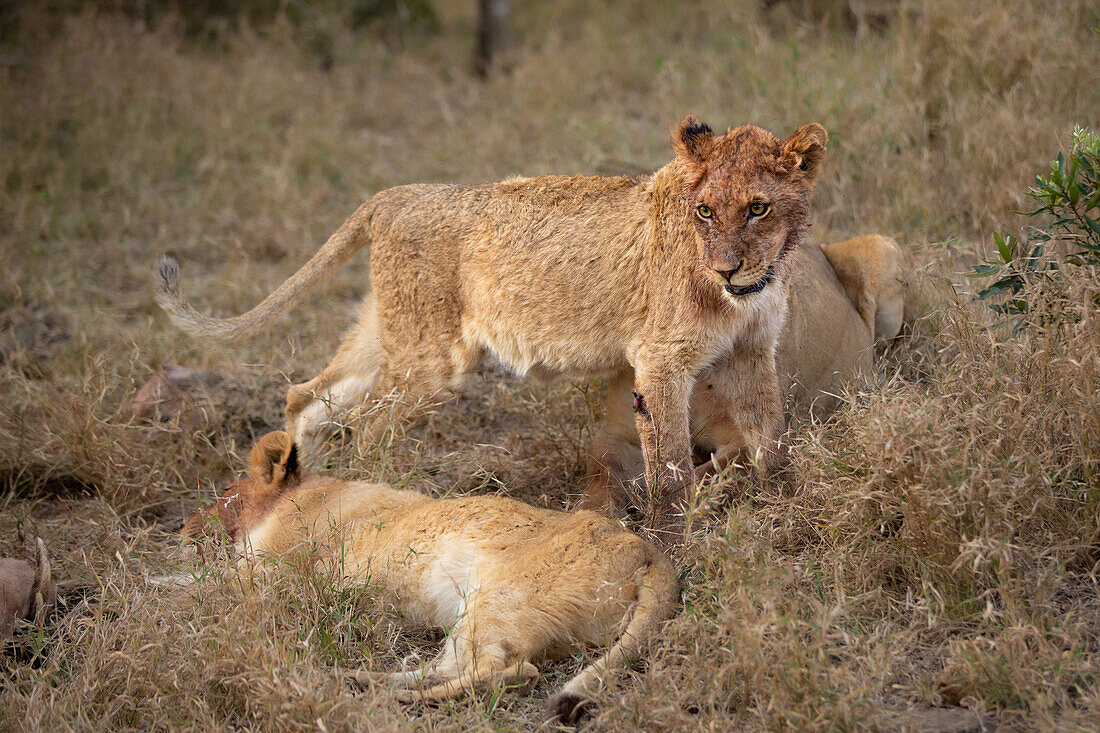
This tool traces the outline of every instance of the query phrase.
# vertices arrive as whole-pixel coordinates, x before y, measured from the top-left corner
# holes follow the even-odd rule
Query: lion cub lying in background
[[[192,515],[182,529],[184,537],[228,537],[252,563],[298,550],[318,553],[317,560],[341,560],[346,574],[382,587],[393,604],[415,621],[451,630],[440,655],[423,669],[384,677],[404,687],[395,694],[400,701],[435,701],[458,697],[482,686],[532,684],[539,674],[536,662],[565,657],[580,649],[607,647],[606,653],[568,682],[549,702],[549,713],[566,721],[574,720],[604,674],[638,656],[643,645],[676,610],[679,585],[673,565],[654,546],[598,514],[586,511],[570,514],[537,508],[498,496],[439,499],[381,484],[344,481],[305,473],[298,465],[297,449],[287,432],[274,432],[263,436],[252,450],[248,477],[234,483],[217,503]],[[372,678],[367,672],[352,675],[360,684]]]

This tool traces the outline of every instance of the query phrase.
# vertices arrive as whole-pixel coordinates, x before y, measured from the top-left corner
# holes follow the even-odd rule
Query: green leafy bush
[[[1072,146],[1068,156],[1060,152],[1051,163],[1048,177],[1036,176],[1036,184],[1028,193],[1038,206],[1026,215],[1041,222],[1025,228],[1023,239],[1010,235],[993,234],[998,256],[974,267],[971,277],[996,279],[977,294],[980,300],[997,299],[989,305],[996,312],[1004,316],[1021,316],[1014,327],[1019,328],[1030,309],[1029,298],[1038,282],[1057,279],[1064,264],[1079,266],[1100,266],[1100,187],[1100,136],[1078,126],[1072,134]]]

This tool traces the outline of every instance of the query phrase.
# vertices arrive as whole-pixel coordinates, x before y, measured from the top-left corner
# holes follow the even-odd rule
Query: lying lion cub
[[[488,685],[534,683],[540,660],[563,658],[581,649],[608,647],[604,655],[573,678],[549,701],[550,714],[573,721],[604,674],[638,656],[642,647],[675,612],[678,601],[678,578],[669,560],[650,544],[594,512],[565,513],[540,509],[504,497],[490,496],[438,499],[380,484],[342,481],[305,473],[298,465],[296,447],[287,432],[273,432],[262,437],[252,451],[248,478],[235,482],[217,503],[192,515],[181,530],[187,538],[228,536],[252,562],[304,548],[341,559],[344,572],[383,588],[394,605],[419,622],[451,630],[441,654],[423,670],[387,676],[390,681],[406,686],[396,694],[404,702],[449,700]],[[353,676],[362,683],[372,678],[365,672]]]
[[[382,191],[362,205],[311,260],[248,314],[229,319],[213,319],[196,312],[180,295],[177,264],[166,259],[157,266],[157,300],[179,326],[196,335],[231,338],[262,328],[291,307],[365,245],[371,244],[371,294],[333,361],[317,378],[291,388],[286,407],[287,429],[311,451],[339,413],[398,389],[419,397],[459,390],[486,350],[521,374],[580,377],[632,371],[636,425],[643,439],[652,527],[665,527],[692,486],[689,398],[702,369],[721,359],[739,386],[710,411],[715,428],[761,456],[766,470],[777,452],[782,415],[774,356],[776,340],[786,316],[790,259],[810,224],[810,202],[827,142],[826,130],[816,123],[804,125],[784,140],[759,127],[744,124],[720,135],[689,115],[672,135],[677,157],[653,174],[639,179],[549,176],[478,185],[409,185]]]

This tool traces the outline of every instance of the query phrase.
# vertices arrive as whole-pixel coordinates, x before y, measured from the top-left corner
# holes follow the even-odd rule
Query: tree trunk
[[[475,60],[475,69],[478,76],[485,78],[491,69],[493,57],[501,51],[506,45],[506,34],[505,23],[509,10],[507,0],[478,0],[478,42]]]

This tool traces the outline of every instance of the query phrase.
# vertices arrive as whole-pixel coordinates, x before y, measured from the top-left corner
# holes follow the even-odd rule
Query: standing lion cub
[[[801,249],[793,256],[789,283],[788,318],[777,342],[776,363],[780,387],[792,412],[825,417],[841,402],[835,393],[848,383],[871,374],[876,341],[887,342],[898,335],[904,324],[914,321],[918,303],[914,282],[910,282],[911,261],[906,250],[890,237],[872,234]],[[640,441],[631,407],[633,374],[627,370],[611,378],[605,400],[605,417],[596,432],[588,452],[588,481],[580,507],[617,513],[630,510],[629,491],[644,472]],[[705,456],[713,456],[718,449],[730,453],[737,447],[736,436],[714,432],[709,421],[714,407],[733,400],[728,394],[744,388],[735,374],[727,373],[727,360],[717,360],[699,374],[690,402],[690,424],[694,447]],[[714,470],[712,459],[695,468],[699,478]],[[737,460],[745,463],[752,456],[741,456]]]
[[[757,126],[739,126],[720,136],[689,115],[672,134],[677,156],[654,174],[637,179],[547,176],[480,185],[409,185],[382,191],[360,206],[312,259],[248,314],[225,320],[197,313],[180,295],[177,264],[167,259],[158,263],[158,301],[178,325],[196,335],[230,338],[261,328],[292,306],[365,245],[371,244],[371,290],[356,327],[348,334],[331,364],[318,377],[290,389],[286,410],[287,428],[308,451],[330,426],[336,414],[397,389],[420,397],[458,389],[488,350],[521,375],[582,377],[633,372],[634,412],[644,454],[652,527],[666,527],[693,482],[688,403],[699,373],[721,358],[737,385],[709,416],[713,432],[729,437],[738,450],[715,452],[719,459],[743,449],[762,456],[765,471],[777,453],[781,406],[774,356],[776,340],[786,316],[790,260],[809,225],[811,197],[825,151],[827,132],[815,122],[801,127],[784,140]]]
[[[414,491],[397,490],[383,484],[342,481],[305,473],[298,465],[296,447],[287,432],[265,434],[252,450],[249,477],[233,484],[215,504],[193,515],[183,527],[184,537],[227,537],[253,563],[301,550],[320,561],[339,559],[341,570],[354,580],[366,580],[386,593],[392,603],[416,621],[450,630],[442,652],[424,669],[379,678],[399,685],[397,699],[407,702],[447,700],[488,685],[527,685],[537,679],[539,661],[566,657],[584,648],[606,648],[605,654],[574,677],[548,702],[551,715],[571,723],[605,674],[636,657],[662,624],[675,614],[680,586],[671,562],[652,545],[601,515],[585,511],[570,514],[538,508],[496,495],[437,500]],[[362,684],[378,677],[362,671],[352,676]]]

